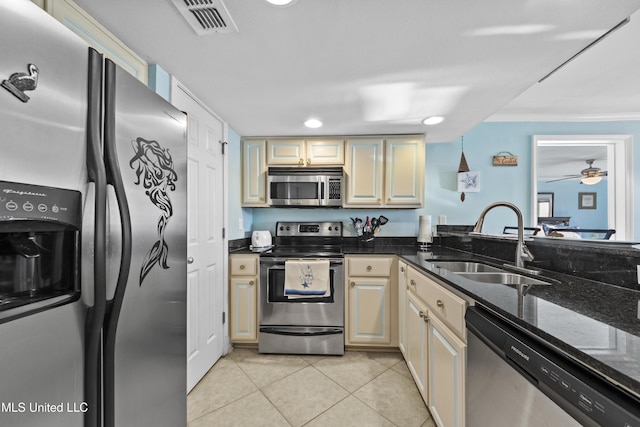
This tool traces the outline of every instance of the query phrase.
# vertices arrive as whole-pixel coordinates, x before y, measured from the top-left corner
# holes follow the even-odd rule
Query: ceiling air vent
[[[226,7],[221,0],[173,0],[173,2],[183,15],[189,24],[198,35],[204,35],[216,33],[228,33],[239,32]]]

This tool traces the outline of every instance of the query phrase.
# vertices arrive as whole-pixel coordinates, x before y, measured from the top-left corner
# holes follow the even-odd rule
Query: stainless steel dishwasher
[[[470,427],[503,426],[618,426],[623,427],[640,426],[640,399],[608,382],[551,346],[536,339],[523,330],[493,313],[479,306],[467,309],[466,320],[468,331],[466,396],[466,425]]]

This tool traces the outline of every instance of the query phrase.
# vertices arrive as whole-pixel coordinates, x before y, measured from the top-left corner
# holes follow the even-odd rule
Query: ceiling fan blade
[[[580,178],[583,176],[581,175],[571,175],[561,178],[550,180],[545,181],[545,183],[555,182],[564,180]]]

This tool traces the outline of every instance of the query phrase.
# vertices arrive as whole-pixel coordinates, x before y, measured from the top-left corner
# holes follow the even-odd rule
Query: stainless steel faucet
[[[515,261],[516,267],[520,268],[524,268],[524,261],[533,261],[534,257],[533,256],[524,243],[523,217],[521,212],[518,207],[508,202],[500,201],[488,205],[482,212],[474,227],[473,231],[479,233],[481,232],[485,216],[491,210],[496,207],[502,206],[507,207],[514,211],[517,216],[518,227],[517,242]]]

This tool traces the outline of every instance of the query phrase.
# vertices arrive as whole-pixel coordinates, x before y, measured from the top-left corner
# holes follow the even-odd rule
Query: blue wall
[[[580,184],[580,180],[569,180],[547,183],[543,181],[538,181],[538,192],[554,192],[554,216],[562,216],[571,217],[570,222],[570,226],[584,228],[604,229],[608,228],[607,183],[606,178],[597,184],[587,186]],[[596,193],[596,209],[579,209],[579,192],[591,192]]]
[[[359,217],[384,215],[391,220],[381,231],[380,236],[416,236],[418,231],[418,215],[431,215],[435,225],[439,215],[445,215],[449,224],[474,224],[485,205],[498,201],[508,201],[519,207],[523,213],[525,225],[531,224],[531,136],[539,135],[632,134],[634,141],[634,153],[640,148],[640,121],[620,121],[616,122],[573,123],[559,122],[488,122],[480,124],[464,136],[464,152],[470,169],[480,171],[480,193],[466,193],[465,201],[461,202],[456,183],[461,151],[461,142],[432,144],[426,146],[425,206],[421,209],[411,210],[364,210],[346,209],[342,210],[322,209],[253,209],[253,229],[265,229],[274,231],[275,222],[279,220],[340,220],[350,225],[349,217]],[[484,231],[500,233],[504,225],[516,225],[516,216],[507,208],[498,208],[487,215]],[[492,167],[492,157],[502,151],[508,151],[518,156],[519,166]],[[634,164],[634,188],[640,188],[640,166],[637,160]],[[640,197],[634,200],[635,223],[640,224]],[[635,229],[635,240],[640,240],[640,226]],[[235,174],[230,167],[230,182]],[[352,231],[349,226],[344,230]]]

